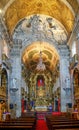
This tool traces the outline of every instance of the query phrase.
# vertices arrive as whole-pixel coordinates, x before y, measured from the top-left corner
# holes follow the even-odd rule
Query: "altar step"
[[[51,114],[51,112],[43,111],[37,111],[37,119],[40,120],[45,120],[45,116],[49,114]]]
[[[44,120],[46,115],[51,114],[51,112],[45,111],[37,111],[37,119],[40,120]],[[30,112],[23,113],[22,112],[21,117],[34,116],[34,111],[30,111]]]

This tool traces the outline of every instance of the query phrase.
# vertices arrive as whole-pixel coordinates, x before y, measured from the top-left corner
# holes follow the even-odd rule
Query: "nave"
[[[10,116],[11,120],[19,118],[23,115],[21,114],[30,113],[34,113],[36,110],[39,119],[37,124],[41,124],[45,117],[48,112],[55,114],[60,113],[64,113],[75,116],[73,117],[78,119],[79,109],[79,0],[29,0],[0,0],[0,121],[6,120],[7,116]]]

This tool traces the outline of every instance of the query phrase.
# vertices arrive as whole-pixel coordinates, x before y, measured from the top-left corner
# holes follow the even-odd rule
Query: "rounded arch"
[[[12,35],[14,40],[17,39],[18,36],[18,39],[21,39],[23,47],[25,45],[26,45],[27,42],[32,41],[32,39],[33,37],[33,40],[38,41],[36,40],[44,41],[46,39],[48,43],[49,40],[56,45],[64,43],[65,43],[66,45],[67,41],[68,34],[65,28],[59,21],[54,18],[51,17],[47,15],[43,15],[37,14],[35,15],[31,15],[22,19],[21,18],[21,22],[20,20],[15,27]]]
[[[15,30],[16,28],[17,30],[18,26],[22,25],[23,21],[25,25],[25,21],[26,23],[25,29],[26,27],[30,28],[33,20],[36,18],[34,17],[38,17],[36,19],[36,21],[38,25],[39,26],[41,25],[39,25],[41,22],[44,22],[45,25],[45,19],[49,24],[50,28],[54,28],[55,30],[55,27],[57,24],[62,27],[67,35],[68,35],[68,33],[65,27],[61,22],[56,19],[54,18],[56,17],[52,17],[49,15],[44,14],[40,14],[36,13],[38,14],[32,14],[24,17],[19,20],[16,24],[13,29],[12,34],[12,36]],[[38,24],[38,20],[39,20],[39,24]],[[42,17],[43,17],[43,18],[42,19]],[[52,24],[52,22],[53,22],[53,23]],[[33,22],[33,24],[34,24],[34,23]],[[44,26],[44,25],[43,24],[43,26]],[[61,30],[60,31],[61,33]],[[64,33],[64,32],[63,31],[63,33]]]
[[[1,78],[1,86],[3,86],[7,87],[8,83],[8,76],[7,72],[5,68],[2,69]]]
[[[11,1],[11,5],[9,4],[8,8],[6,8],[5,16],[6,22],[10,31],[12,31],[13,28],[17,22],[18,21],[22,18],[31,14],[36,14],[38,13],[43,14],[47,14],[53,17],[54,17],[63,23],[63,24],[67,29],[70,33],[73,26],[74,22],[73,23],[74,19],[74,11],[72,11],[73,9],[71,10],[70,6],[67,5],[69,5],[67,0],[65,3],[64,0],[62,1],[58,0],[60,1],[49,1],[49,4],[47,4],[48,2],[44,0],[39,1],[35,0],[34,1],[32,0],[33,1],[26,0],[28,1],[24,0],[19,0],[19,4],[17,3],[18,1],[16,0],[12,2]],[[68,16],[71,20],[69,22],[68,20]],[[77,0],[75,3],[77,7]],[[20,8],[20,11],[18,11],[18,8]],[[61,13],[62,11],[63,9],[63,13]],[[68,13],[65,13],[66,12]]]
[[[60,51],[58,45],[58,44],[54,39],[50,40],[52,39],[49,39],[45,38],[47,39],[42,38],[41,40],[41,44],[43,42],[44,43],[48,43],[51,47],[55,48],[56,51],[57,49],[58,55],[60,55]],[[35,39],[31,38],[28,42],[28,40],[26,40],[26,44],[23,45],[21,50],[21,54],[23,54],[24,51],[27,47],[36,42],[40,42],[40,40]]]
[[[38,65],[39,60],[40,50],[42,53],[42,57],[43,61],[47,68],[49,68],[49,70],[54,70],[54,67],[58,64],[59,60],[59,56],[58,52],[55,48],[55,47],[46,42],[42,42],[42,40],[40,44],[40,42],[36,42],[32,43],[24,48],[24,49],[21,54],[22,61],[25,65],[27,68],[27,65],[29,70],[30,68],[30,64],[33,71],[34,70],[35,70],[37,63]]]
[[[75,68],[73,73],[73,77],[74,85],[73,83],[74,91],[74,95],[78,92],[79,84],[79,70],[76,68]]]

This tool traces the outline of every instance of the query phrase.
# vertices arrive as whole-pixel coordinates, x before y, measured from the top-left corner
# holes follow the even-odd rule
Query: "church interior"
[[[73,114],[75,118],[79,112],[79,0],[0,0],[0,121],[4,120],[6,113],[8,113],[6,117],[7,118],[15,119],[20,117],[24,114],[27,115],[27,113],[32,113],[35,111],[40,114],[41,113],[51,112],[66,113]],[[76,110],[78,113],[74,114]]]

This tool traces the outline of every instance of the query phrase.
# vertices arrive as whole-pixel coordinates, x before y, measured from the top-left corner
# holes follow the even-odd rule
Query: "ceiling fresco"
[[[66,1],[62,0],[49,0],[49,2],[46,0],[30,0],[32,1],[26,0],[19,0],[19,5],[17,0],[13,0],[13,1],[10,5],[6,10],[6,11],[4,15],[7,27],[9,28],[10,33],[11,33],[16,25],[16,23],[17,23],[23,18],[33,14],[43,14],[48,15],[55,18],[56,19],[62,23],[68,32],[69,33],[71,32],[74,24],[74,16],[73,12],[77,13],[78,5],[77,1],[75,0],[73,3],[73,0],[69,1],[71,0]],[[4,0],[1,0],[1,5],[5,5],[7,2],[7,0],[4,3]],[[70,9],[68,5],[69,3],[70,5]],[[66,4],[67,2],[68,4]],[[71,9],[72,7],[72,11]]]
[[[43,42],[39,43],[41,42],[35,42],[33,43],[26,48],[23,53],[22,58],[23,62],[30,71],[31,68],[32,71],[35,70],[35,69],[37,66],[40,56],[40,50],[42,53],[42,58],[44,63],[46,67],[47,68],[51,71],[53,71],[58,63],[59,59],[59,57],[58,53],[55,48],[47,43]]]
[[[7,4],[10,0],[0,0],[0,8],[3,9]]]

